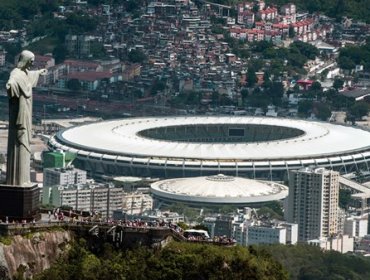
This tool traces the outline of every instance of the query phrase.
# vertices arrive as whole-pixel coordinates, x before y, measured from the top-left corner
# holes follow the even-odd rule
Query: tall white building
[[[339,235],[332,237],[323,237],[319,239],[308,240],[307,243],[310,245],[319,247],[324,250],[332,250],[337,251],[344,254],[344,253],[351,252],[354,250],[354,238],[347,235],[343,235],[339,234]]]
[[[248,245],[259,244],[286,244],[286,228],[281,226],[273,226],[269,227],[263,226],[249,226],[248,229],[247,243]]]
[[[269,224],[267,223],[263,224],[255,223],[257,224],[247,226],[247,236],[246,234],[247,241],[247,245],[260,244],[289,244],[293,245],[297,243],[298,233],[298,225],[291,223],[275,223]]]
[[[332,236],[338,232],[338,210],[339,188],[339,173],[321,168],[311,169],[313,168],[305,168],[297,171],[289,171],[289,191],[288,202],[285,211],[285,219],[289,222],[298,224],[298,241],[304,241]]]
[[[74,168],[73,166],[70,166],[66,168],[45,168],[43,173],[44,173],[42,201],[43,204],[50,204],[50,196],[52,187],[57,186],[57,187],[62,186],[64,187],[69,185],[80,184],[86,184],[87,180],[86,175],[86,171]]]
[[[149,194],[145,194],[137,192],[135,193],[125,193],[123,197],[122,208],[123,211],[130,214],[140,214],[148,210],[152,210],[153,206],[153,199]]]
[[[368,214],[364,214],[366,215],[358,216],[354,216],[346,217],[345,221],[344,222],[344,234],[346,234],[350,236],[351,237],[364,237],[368,232]]]
[[[245,221],[238,221],[233,223],[233,237],[239,245],[246,246],[248,245],[248,227],[251,222],[247,220],[243,220]]]

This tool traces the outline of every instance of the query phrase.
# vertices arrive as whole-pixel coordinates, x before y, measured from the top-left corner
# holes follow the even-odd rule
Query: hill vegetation
[[[184,243],[172,242],[160,251],[141,247],[128,251],[117,251],[111,245],[107,244],[93,252],[88,249],[86,243],[83,239],[73,245],[67,255],[59,259],[57,263],[49,269],[38,275],[34,279],[38,280],[55,279],[53,280],[84,279],[175,279],[231,279],[235,280],[244,279],[313,279],[317,280],[330,279],[348,279],[355,280],[370,279],[370,260],[363,257],[351,255],[345,255],[332,251],[322,251],[316,247],[305,245],[292,246],[276,245],[270,245],[243,247],[238,246],[230,248],[192,243]],[[17,279],[22,279],[20,274]]]
[[[256,250],[264,252],[272,256],[275,260],[279,260],[285,269],[287,269],[290,275],[290,279],[330,280],[337,279],[337,280],[344,279],[358,280],[363,279],[370,279],[370,260],[363,257],[345,254],[333,251],[322,251],[318,248],[313,246],[305,245],[293,246],[276,245],[272,246],[258,246]]]
[[[61,259],[52,267],[34,278],[38,280],[99,279],[166,279],[170,280],[179,279],[199,280],[214,279],[264,279],[269,280],[288,279],[288,274],[279,263],[267,255],[261,255],[256,251],[251,252],[247,249],[239,246],[230,248],[206,245],[173,242],[161,250],[154,250],[142,247],[126,252],[116,251],[109,245],[105,244],[101,252],[94,254],[87,249],[84,241],[74,245],[67,256]]]

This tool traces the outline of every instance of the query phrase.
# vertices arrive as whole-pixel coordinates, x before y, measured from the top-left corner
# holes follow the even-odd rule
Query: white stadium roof
[[[214,116],[200,117],[135,118],[100,122],[71,128],[60,133],[51,140],[51,145],[65,150],[76,149],[82,154],[86,152],[92,152],[103,155],[107,154],[121,156],[155,159],[193,159],[226,161],[231,160],[280,160],[322,158],[326,156],[341,156],[369,150],[370,138],[370,132],[358,128],[338,125],[322,122],[313,122],[298,120],[273,118],[222,116],[218,117]],[[277,126],[293,128],[303,131],[302,135],[288,139],[261,142],[239,143],[204,143],[171,141],[149,138],[139,135],[140,131],[161,127],[191,125],[202,125],[229,124],[234,126],[247,124]]]

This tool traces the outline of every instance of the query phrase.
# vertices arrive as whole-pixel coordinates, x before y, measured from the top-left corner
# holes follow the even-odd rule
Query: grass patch
[[[22,238],[23,237],[27,239],[32,239],[35,234],[37,234],[37,232],[28,232],[24,234],[22,234]]]
[[[11,245],[12,241],[12,237],[8,236],[0,236],[0,243],[4,244],[5,245]]]

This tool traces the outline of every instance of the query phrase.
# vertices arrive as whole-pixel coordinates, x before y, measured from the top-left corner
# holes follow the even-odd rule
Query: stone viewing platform
[[[54,221],[50,222],[8,223],[0,223],[0,236],[9,237],[20,235],[26,235],[40,232],[63,231],[63,230],[72,232],[78,237],[82,237],[86,239],[90,246],[96,247],[103,243],[107,242],[112,244],[117,248],[131,248],[137,245],[153,247],[159,248],[166,245],[169,241],[174,240],[182,242],[192,242],[225,246],[232,246],[236,244],[233,240],[226,239],[221,241],[219,238],[212,240],[186,238],[181,228],[175,225],[161,224],[163,225],[129,225],[124,222],[98,222],[76,221]]]

